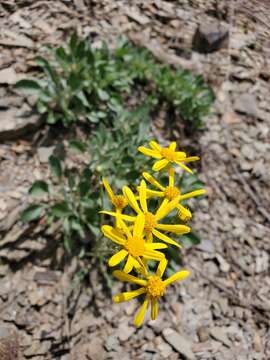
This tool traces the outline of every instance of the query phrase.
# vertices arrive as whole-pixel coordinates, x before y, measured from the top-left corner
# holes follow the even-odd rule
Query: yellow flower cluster
[[[103,183],[115,211],[101,211],[101,213],[109,215],[115,218],[115,226],[103,225],[102,230],[103,234],[119,246],[119,250],[109,259],[108,265],[113,267],[124,261],[124,266],[122,271],[117,270],[112,273],[119,280],[139,285],[138,289],[118,294],[113,297],[114,302],[118,303],[130,300],[140,295],[145,294],[144,301],[134,318],[134,324],[139,327],[143,322],[145,313],[150,302],[151,306],[151,320],[157,319],[158,311],[158,299],[164,295],[167,286],[173,282],[185,279],[189,274],[189,270],[181,270],[165,280],[162,279],[168,262],[162,250],[171,245],[181,248],[180,244],[169,236],[169,232],[178,235],[189,233],[191,229],[186,223],[191,217],[191,211],[182,205],[180,201],[204,194],[205,190],[201,189],[184,194],[175,185],[175,174],[173,166],[177,165],[192,174],[192,170],[185,164],[200,159],[196,156],[187,157],[186,153],[177,151],[175,142],[170,143],[169,147],[162,148],[157,142],[150,141],[150,148],[141,147],[137,149],[145,155],[158,159],[153,166],[153,171],[162,171],[168,174],[168,185],[164,186],[154,177],[147,172],[143,172],[143,179],[137,189],[137,195],[128,186],[124,186],[120,195],[115,195],[107,181],[103,178]],[[176,224],[169,224],[164,221],[169,213],[176,210],[180,221]],[[155,274],[150,274],[148,264],[149,259],[158,262]],[[150,210],[149,202],[154,198],[158,199],[155,211]],[[146,181],[150,184],[154,188],[147,188]],[[136,276],[130,274],[134,270]]]

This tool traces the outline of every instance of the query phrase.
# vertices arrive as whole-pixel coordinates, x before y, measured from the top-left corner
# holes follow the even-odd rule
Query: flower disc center
[[[143,256],[145,248],[145,242],[143,239],[143,238],[136,237],[132,236],[134,237],[129,238],[126,243],[125,246],[126,250],[128,251],[131,256],[136,257]]]
[[[180,195],[180,190],[177,188],[172,186],[168,186],[167,188],[166,186],[165,192],[164,190],[165,196],[166,198],[170,200],[172,200],[178,196]]]
[[[159,276],[151,276],[149,279],[146,287],[148,295],[150,295],[151,298],[158,298],[163,295],[165,291],[165,287],[162,280],[161,280]]]
[[[174,161],[175,159],[175,151],[174,151],[169,148],[164,148],[162,149],[161,150],[161,155],[169,161]]]
[[[127,206],[127,202],[126,198],[122,195],[115,195],[112,200],[113,205],[117,208],[121,210],[125,208]]]

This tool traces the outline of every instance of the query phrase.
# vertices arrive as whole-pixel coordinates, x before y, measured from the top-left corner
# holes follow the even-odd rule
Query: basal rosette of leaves
[[[148,94],[151,110],[163,102],[174,109],[184,121],[194,128],[202,126],[202,118],[208,114],[214,98],[212,90],[204,82],[202,76],[195,76],[189,71],[179,69],[175,71],[171,66],[158,63],[147,50],[136,47],[124,39],[120,39],[117,48],[111,51],[104,41],[102,48],[92,48],[89,40],[80,39],[74,34],[66,45],[51,50],[46,58],[40,56],[36,58],[36,64],[42,71],[41,79],[25,79],[17,82],[17,88],[37,96],[36,108],[46,119],[50,125],[60,121],[67,127],[78,121],[109,124],[115,120],[115,115],[125,106],[127,94],[131,96],[136,88]]]
[[[113,225],[103,225],[101,228],[103,235],[117,245],[117,249],[109,259],[108,264],[111,267],[121,266],[121,270],[114,270],[113,274],[118,280],[138,286],[133,290],[120,293],[113,297],[114,302],[119,303],[133,299],[139,296],[143,298],[143,302],[136,314],[134,320],[134,325],[141,326],[149,305],[151,309],[151,319],[155,320],[158,315],[158,302],[165,295],[167,286],[176,281],[181,281],[188,277],[190,273],[187,269],[174,272],[168,277],[164,278],[165,272],[170,260],[175,260],[171,253],[168,249],[174,249],[173,254],[182,247],[182,236],[191,232],[191,228],[188,224],[192,216],[190,209],[184,206],[183,201],[206,194],[203,188],[185,192],[177,186],[175,166],[191,174],[193,173],[189,164],[200,159],[196,156],[188,156],[185,152],[176,150],[176,142],[171,142],[168,147],[161,147],[156,141],[149,141],[150,148],[139,146],[138,151],[155,160],[152,170],[166,177],[165,185],[160,181],[157,176],[143,171],[143,178],[133,192],[126,184],[119,193],[115,193],[105,178],[103,178],[103,183],[113,208],[112,210],[102,210],[101,213],[112,218]]]

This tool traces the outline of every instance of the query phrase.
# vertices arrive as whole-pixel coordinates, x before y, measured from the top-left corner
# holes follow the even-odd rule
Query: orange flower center
[[[169,148],[162,148],[161,151],[160,150],[162,156],[169,161],[173,162],[174,160],[175,162],[176,158],[175,151],[174,151]]]
[[[178,188],[170,186],[168,186],[167,188],[166,186],[165,192],[164,190],[165,196],[166,198],[170,200],[172,200],[178,196],[180,195],[180,190]]]
[[[143,239],[143,238],[136,237],[132,237],[128,239],[125,245],[126,250],[128,251],[131,256],[136,257],[143,256],[145,248],[145,242]]]
[[[147,213],[144,213],[145,218],[145,222],[144,229],[146,232],[150,232],[155,228],[157,224],[155,216],[151,213],[149,212],[145,212]]]
[[[127,202],[126,198],[122,195],[115,195],[112,200],[113,205],[117,208],[121,210],[125,208],[127,206]]]
[[[148,295],[152,298],[158,298],[163,295],[165,291],[165,287],[162,280],[161,280],[159,276],[151,276],[148,281],[146,288]]]

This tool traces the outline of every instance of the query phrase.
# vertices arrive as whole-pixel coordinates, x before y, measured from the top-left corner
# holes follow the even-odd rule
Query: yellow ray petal
[[[174,170],[171,166],[171,169],[170,167],[168,171],[169,177],[169,185],[170,187],[174,187]]]
[[[136,277],[119,270],[116,270],[112,272],[113,276],[117,278],[118,280],[126,282],[131,282],[142,286],[146,286],[147,285],[147,281],[142,279],[140,279]]]
[[[132,237],[131,231],[130,229],[120,217],[119,216],[118,221],[120,225],[120,228],[123,230],[127,237],[128,238]]]
[[[124,249],[122,249],[111,257],[108,262],[109,266],[112,267],[117,265],[127,256],[128,252]]]
[[[159,224],[155,227],[160,230],[172,232],[176,234],[185,234],[190,232],[191,230],[192,229],[188,226],[180,224]]]
[[[116,303],[120,303],[126,301],[128,301],[146,292],[146,290],[143,286],[142,288],[137,289],[133,291],[126,292],[118,294],[114,296],[113,297],[113,301]]]
[[[167,279],[163,281],[163,283],[166,287],[167,286],[171,283],[176,281],[183,280],[189,276],[190,274],[191,273],[187,270],[183,270],[179,272],[178,272]]]
[[[126,240],[126,239],[120,231],[108,225],[103,225],[101,229],[104,235],[105,236],[118,244],[123,245],[125,244]]]
[[[162,159],[156,162],[155,163],[152,168],[154,171],[158,171],[162,169],[168,165],[169,163],[170,162],[166,159]]]
[[[114,194],[109,184],[105,178],[103,176],[102,181],[104,186],[111,201],[112,203],[114,196]]]
[[[165,256],[163,253],[153,250],[145,250],[144,254],[143,255],[144,258],[149,259],[150,259],[158,261],[162,260]]]
[[[168,202],[169,204],[169,200],[166,198],[164,198],[155,215],[157,221],[158,220],[159,220],[164,217],[163,215],[164,213],[164,211],[167,207]]]
[[[160,153],[154,150],[153,150],[140,146],[139,148],[138,146],[138,151],[142,153],[147,156],[154,157],[152,158],[160,159],[162,157]]]
[[[134,222],[136,218],[135,216],[131,216],[120,213],[108,211],[103,210],[103,211],[98,212],[100,213],[112,216],[121,218],[123,220],[130,222]]]
[[[188,163],[194,161],[200,160],[200,157],[196,156],[191,156],[193,157],[186,157],[184,160],[185,163]]]
[[[147,198],[154,197],[164,197],[165,195],[166,194],[162,191],[158,191],[147,189],[146,193],[147,197]]]
[[[152,243],[153,241],[153,236],[151,232],[148,232],[146,236],[146,243]]]
[[[142,180],[140,186],[139,196],[140,202],[141,207],[144,212],[148,212],[148,210],[146,198],[146,184],[144,180]]]
[[[156,271],[156,275],[160,277],[161,279],[166,269],[168,262],[168,260],[166,259],[162,259],[164,260],[161,260]]]
[[[133,232],[133,236],[136,237],[141,238],[143,235],[144,226],[145,222],[145,216],[143,214],[139,214],[136,218],[134,225]]]
[[[151,300],[151,318],[152,320],[156,320],[156,319],[158,315],[158,301],[156,299],[152,299],[154,300]]]
[[[194,197],[206,194],[206,190],[204,189],[199,189],[185,194],[183,194],[180,196],[180,200],[183,200]]]
[[[159,220],[167,216],[167,214],[168,214],[177,207],[178,204],[180,199],[180,195],[179,195],[171,201],[164,204],[162,203],[156,214],[156,219]]]
[[[158,151],[162,150],[161,149],[160,145],[155,141],[150,141],[149,144],[152,149]]]
[[[123,193],[127,200],[129,204],[138,214],[142,212],[140,208],[139,207],[138,203],[134,194],[130,188],[126,186],[124,186],[123,189]]]
[[[115,211],[117,215],[116,216],[115,224],[116,228],[122,229],[121,228],[121,220],[119,216],[121,214],[121,210],[117,208],[116,209]]]
[[[176,246],[180,248],[182,246],[180,245],[175,241],[171,239],[171,238],[166,235],[155,229],[154,228],[153,233],[154,235],[161,240],[165,242]]]
[[[187,208],[183,206],[180,204],[179,203],[177,207],[179,210],[179,216],[182,221],[190,221],[192,217],[192,215],[191,211]]]
[[[166,244],[162,243],[147,243],[146,242],[145,247],[147,250],[151,250],[164,249],[168,247]]]
[[[193,171],[188,167],[182,163],[177,161],[176,164],[178,165],[185,170],[191,174],[193,174]]]
[[[146,172],[142,172],[144,173],[142,174],[145,179],[152,185],[158,188],[163,191],[165,190],[165,186],[164,188],[153,176]]]
[[[176,147],[176,142],[171,142],[169,146],[169,149],[173,151],[175,151]]]
[[[147,309],[149,300],[147,299],[149,298],[145,298],[145,299],[142,305],[135,316],[134,321],[134,325],[138,327],[142,325],[144,319],[145,313]]]
[[[176,160],[179,161],[185,161],[186,157],[186,153],[184,152],[178,152],[174,153],[176,154]]]
[[[133,257],[130,255],[129,254],[127,261],[123,270],[126,274],[127,272],[127,274],[131,272],[134,266]]]

